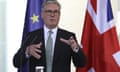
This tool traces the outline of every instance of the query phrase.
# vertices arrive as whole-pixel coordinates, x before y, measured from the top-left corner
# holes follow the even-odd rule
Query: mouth
[[[56,19],[48,19],[52,22],[56,21]]]

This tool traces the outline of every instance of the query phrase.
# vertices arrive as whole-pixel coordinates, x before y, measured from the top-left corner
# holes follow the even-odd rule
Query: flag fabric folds
[[[43,21],[41,17],[41,9],[42,3],[46,0],[27,0],[26,14],[25,19],[24,27],[23,32],[22,43],[24,43],[25,39],[26,36],[28,32],[31,32],[40,28],[43,26]],[[23,68],[19,68],[18,71],[19,72],[30,72],[28,71],[29,69],[28,70],[29,61],[27,61],[27,62],[24,66]]]
[[[84,52],[86,55],[87,59],[87,63],[85,67],[83,68],[78,68],[77,67],[76,72],[120,72],[120,48],[118,39],[114,22],[110,0],[88,0],[87,8],[86,13],[84,26],[83,31],[81,43],[83,48],[82,48]]]

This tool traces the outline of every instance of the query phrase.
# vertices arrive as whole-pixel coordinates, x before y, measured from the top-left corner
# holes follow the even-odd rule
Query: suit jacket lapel
[[[60,52],[59,54],[60,51],[60,47],[59,49],[60,45],[60,32],[61,32],[59,28],[57,34],[56,38],[54,51],[53,60],[53,65],[59,60]]]

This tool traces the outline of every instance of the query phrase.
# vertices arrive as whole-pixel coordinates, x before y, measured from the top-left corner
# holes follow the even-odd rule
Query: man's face
[[[44,21],[44,23],[45,23],[47,27],[51,29],[56,27],[58,24],[60,16],[60,9],[58,5],[54,4],[48,4],[44,7],[44,11],[42,13],[42,17]]]

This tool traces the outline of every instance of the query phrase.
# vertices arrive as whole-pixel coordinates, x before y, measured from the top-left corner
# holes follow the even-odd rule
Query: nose
[[[49,16],[54,17],[55,15],[55,13],[51,13],[51,15]]]

